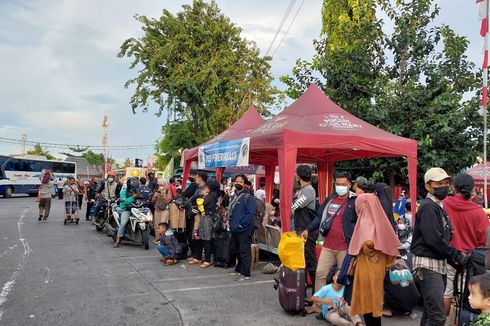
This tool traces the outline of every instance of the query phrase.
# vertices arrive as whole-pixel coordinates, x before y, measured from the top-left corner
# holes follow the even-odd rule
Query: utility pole
[[[21,138],[23,143],[23,153],[25,156],[26,152],[26,148],[27,134],[23,133],[25,134],[22,134]]]
[[[104,115],[103,124],[102,122],[103,133],[102,144],[104,155],[105,162],[104,167],[104,176],[106,176],[109,170],[108,163],[108,134],[109,120],[107,115]]]

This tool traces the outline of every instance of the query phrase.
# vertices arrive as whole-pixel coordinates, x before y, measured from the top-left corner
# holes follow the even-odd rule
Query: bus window
[[[7,162],[5,170],[8,171],[18,171],[20,170],[20,166],[19,161],[18,159],[12,159]]]
[[[63,173],[71,173],[71,174],[75,173],[75,165],[70,163],[63,163]]]

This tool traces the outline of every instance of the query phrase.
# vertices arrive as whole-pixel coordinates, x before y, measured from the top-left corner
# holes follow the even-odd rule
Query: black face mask
[[[434,188],[434,192],[433,194],[437,199],[442,200],[446,198],[448,196],[449,192],[449,186],[444,186],[442,187],[438,187]]]
[[[190,177],[188,178],[190,182],[194,182],[195,180],[195,178],[194,177]]]
[[[235,189],[239,192],[243,190],[243,186],[240,184],[235,184]]]

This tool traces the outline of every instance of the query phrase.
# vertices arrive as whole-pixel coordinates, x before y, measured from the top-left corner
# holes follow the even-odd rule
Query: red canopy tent
[[[488,183],[487,188],[489,184],[490,186],[490,162],[487,162],[486,169],[484,163],[476,165],[469,169],[465,172],[473,177],[475,183],[475,187],[480,188],[484,188],[484,181],[485,171],[487,174],[487,181]]]
[[[250,164],[264,165],[266,173],[266,186],[267,200],[270,200],[273,184],[275,166],[279,165],[280,181],[280,206],[283,231],[289,231],[293,184],[296,163],[316,162],[318,167],[319,197],[322,201],[332,189],[334,163],[338,161],[377,157],[407,157],[408,163],[411,199],[416,197],[417,147],[416,141],[391,134],[355,117],[328,99],[318,86],[312,84],[303,95],[282,112],[254,130],[235,134],[235,138],[250,137]],[[198,158],[187,156],[186,166]]]
[[[234,123],[231,127],[219,134],[219,135],[203,144],[204,145],[222,141],[246,137],[245,135],[264,123],[264,119],[260,115],[255,107],[251,106],[243,115],[239,120]],[[184,161],[183,178],[183,184],[185,184],[188,177],[192,161],[198,161],[198,150],[199,146],[193,148],[185,150],[183,154]],[[216,180],[220,181],[225,169],[226,168],[220,167],[216,169]]]

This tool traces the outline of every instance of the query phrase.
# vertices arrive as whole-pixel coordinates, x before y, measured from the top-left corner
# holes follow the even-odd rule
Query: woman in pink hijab
[[[384,211],[379,198],[375,194],[367,193],[359,195],[355,202],[356,211],[358,218],[349,247],[349,254],[357,257],[357,263],[354,276],[353,291],[351,303],[351,315],[363,314],[367,326],[376,325],[381,325],[381,321],[383,306],[383,299],[384,295],[383,286],[384,277],[388,268],[394,265],[396,256],[400,254],[397,248],[401,245]]]

